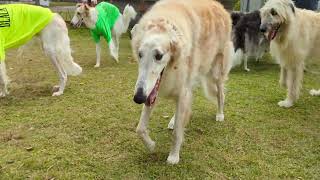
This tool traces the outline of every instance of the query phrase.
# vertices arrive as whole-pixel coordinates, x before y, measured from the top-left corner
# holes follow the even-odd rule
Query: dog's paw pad
[[[64,93],[59,91],[57,92],[55,92],[51,95],[54,96],[60,96]]]
[[[314,89],[310,90],[309,94],[310,92],[310,95],[315,96],[320,96],[320,90],[317,90]]]
[[[175,165],[173,164],[178,164],[179,162],[179,155],[169,155],[167,159],[167,163],[170,164]]]
[[[289,108],[293,106],[293,102],[288,100],[286,100],[278,102],[278,104],[280,107]]]
[[[216,117],[216,121],[222,122],[223,120],[224,122],[224,114],[217,114]]]

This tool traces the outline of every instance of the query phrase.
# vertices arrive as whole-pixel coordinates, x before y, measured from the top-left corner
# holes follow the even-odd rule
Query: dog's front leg
[[[286,80],[287,86],[287,98],[284,100],[279,102],[278,105],[281,107],[289,108],[289,107],[293,106],[295,101],[299,98],[300,88],[301,88],[301,84],[303,77],[303,65],[296,65],[298,66],[288,68],[287,71],[287,82]]]
[[[251,70],[248,68],[248,57],[249,56],[245,55],[244,62],[244,70],[248,72]]]
[[[153,152],[155,147],[155,143],[150,137],[148,131],[148,125],[150,117],[152,112],[153,106],[148,106],[144,105],[143,108],[140,119],[140,121],[137,127],[136,131],[140,137],[143,141],[144,145],[152,152]]]
[[[8,90],[7,89],[8,83],[8,79],[6,71],[6,68],[4,60],[1,61],[0,59],[0,97],[4,97],[9,94]]]
[[[191,113],[192,93],[191,89],[185,89],[181,94],[179,98],[177,103],[177,107],[175,117],[175,121],[173,135],[174,135],[173,140],[173,141],[170,153],[167,159],[167,163],[172,164],[177,164],[179,161],[179,156],[181,146],[183,142],[184,136],[184,128],[187,123],[189,120]]]
[[[286,68],[281,66],[280,74],[280,78],[279,83],[281,87],[286,88],[287,86],[287,69]]]
[[[93,67],[97,68],[100,67],[101,57],[101,42],[97,42],[99,43],[96,43],[96,57],[97,55],[96,60],[96,65]]]

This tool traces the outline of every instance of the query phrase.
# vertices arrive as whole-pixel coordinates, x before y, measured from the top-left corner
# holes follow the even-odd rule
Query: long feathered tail
[[[133,7],[131,5],[127,4],[123,12],[122,18],[123,22],[123,32],[126,32],[127,31],[131,20],[135,18],[137,14],[137,13]]]

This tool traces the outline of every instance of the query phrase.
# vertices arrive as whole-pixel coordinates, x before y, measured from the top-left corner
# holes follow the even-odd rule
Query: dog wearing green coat
[[[0,96],[3,97],[9,94],[8,91],[8,82],[9,82],[6,71],[5,62],[5,50],[12,48],[18,47],[26,43],[37,35],[41,41],[42,46],[45,53],[50,59],[57,71],[59,76],[59,85],[55,86],[53,96],[59,96],[63,94],[66,84],[68,75],[79,75],[82,71],[81,67],[73,61],[71,54],[70,42],[68,34],[68,30],[65,21],[57,14],[52,13],[49,9],[31,5],[21,4],[7,4],[3,5],[0,5]]]
[[[112,4],[105,2],[101,2],[94,8],[90,0],[88,2],[82,3],[77,4],[77,6],[75,14],[70,23],[75,27],[80,27],[83,22],[90,30],[91,35],[96,44],[96,52],[97,56],[96,63],[95,67],[100,67],[101,51],[101,45],[100,40],[102,36],[107,42],[109,47],[110,53],[116,62],[118,62],[119,56],[118,54],[119,50],[119,43],[121,35],[127,31],[130,21],[135,18],[137,13],[131,5],[127,5],[124,10],[122,15],[118,8]]]

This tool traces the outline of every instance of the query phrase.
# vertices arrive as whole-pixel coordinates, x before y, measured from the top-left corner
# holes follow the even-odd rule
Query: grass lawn
[[[60,97],[51,97],[51,89],[58,81],[57,76],[50,63],[35,44],[26,53],[24,59],[17,59],[15,49],[7,52],[7,68],[11,79],[10,96],[0,100],[0,179],[107,179],[111,178],[122,179],[230,179],[320,179],[320,97],[310,97],[307,92],[313,87],[320,88],[319,75],[306,73],[301,98],[293,108],[285,109],[277,107],[277,102],[285,97],[285,90],[278,86],[279,67],[268,61],[250,63],[251,73],[246,73],[239,67],[232,71],[227,86],[225,114],[225,122],[215,122],[216,107],[205,99],[201,90],[196,90],[193,105],[193,116],[187,128],[185,142],[182,149],[180,164],[175,166],[167,165],[165,161],[170,149],[172,132],[166,129],[169,119],[165,116],[173,116],[174,103],[160,98],[159,105],[152,117],[150,125],[151,135],[157,143],[156,152],[149,154],[135,132],[142,107],[133,103],[133,93],[137,72],[137,64],[128,59],[131,54],[128,37],[122,37],[119,65],[112,61],[106,48],[102,55],[102,68],[94,69],[95,59],[95,45],[90,39],[88,30],[84,29],[76,30],[70,29],[75,61],[83,67],[84,71],[80,77],[70,77],[64,95]]]

